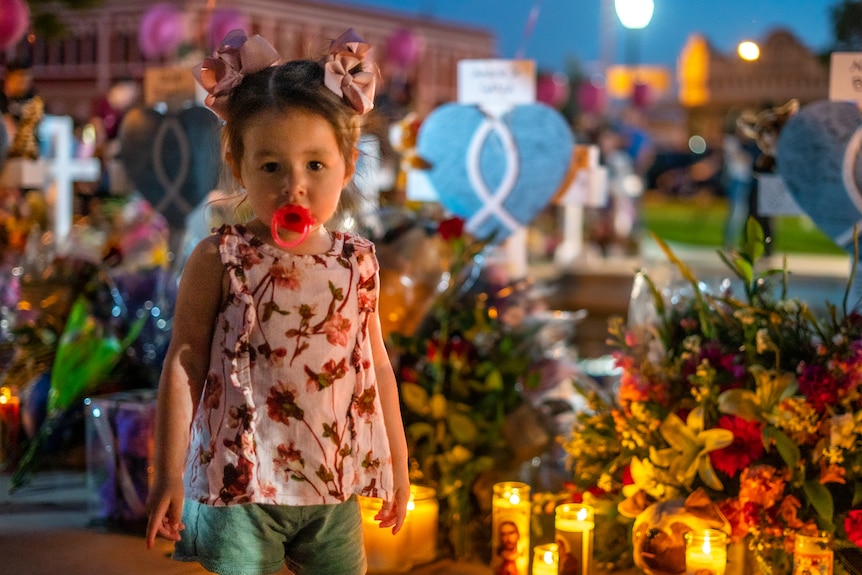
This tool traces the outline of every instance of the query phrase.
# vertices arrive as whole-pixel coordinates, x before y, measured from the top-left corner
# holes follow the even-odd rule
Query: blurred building
[[[680,54],[677,68],[680,104],[688,110],[689,133],[700,134],[709,140],[720,137],[729,117],[744,109],[756,110],[780,105],[794,98],[803,104],[828,98],[829,78],[828,65],[822,62],[789,31],[780,29],[770,33],[760,44],[760,57],[747,62],[735,53],[729,54],[717,52],[702,35],[691,35]]]
[[[349,27],[355,28],[375,49],[375,56],[384,76],[383,93],[423,115],[442,102],[456,100],[457,62],[464,58],[495,58],[495,37],[484,29],[392,12],[309,0],[238,0],[227,7],[243,14],[250,26],[249,33],[262,35],[274,45],[283,58],[316,57],[327,47],[328,40],[338,36]],[[147,68],[176,62],[176,56],[155,61],[147,60],[140,51],[138,36],[141,19],[155,3],[147,0],[106,0],[98,9],[70,12],[64,19],[72,33],[64,39],[25,38],[15,47],[0,55],[0,64],[23,60],[31,62],[37,92],[46,100],[49,113],[86,118],[95,99],[106,92],[115,81],[129,78],[142,81]],[[208,7],[214,2],[174,0],[172,4],[182,9],[186,29],[191,32],[191,47],[199,53],[192,55],[196,61],[213,50],[204,39]],[[419,60],[407,69],[387,61],[386,42],[395,33],[405,29],[416,35],[424,46]]]

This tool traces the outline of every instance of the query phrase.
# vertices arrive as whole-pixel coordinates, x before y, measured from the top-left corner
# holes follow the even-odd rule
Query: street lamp
[[[622,24],[628,31],[628,50],[627,59],[629,60],[628,64],[632,66],[637,66],[639,58],[639,48],[636,36],[637,31],[641,30],[647,26],[651,20],[654,10],[654,4],[653,0],[615,0],[615,9],[617,16]]]
[[[622,24],[627,30],[627,65],[632,67],[632,96],[635,100],[639,82],[637,77],[639,61],[639,32],[648,25],[652,18],[654,10],[654,0],[615,0],[615,9],[617,16]]]
[[[743,41],[737,46],[737,51],[740,58],[746,61],[754,61],[758,59],[760,55],[760,48],[755,42],[749,41]]]
[[[648,25],[652,17],[654,10],[654,4],[653,0],[615,0],[615,8],[617,15],[623,26],[629,29],[643,29]]]

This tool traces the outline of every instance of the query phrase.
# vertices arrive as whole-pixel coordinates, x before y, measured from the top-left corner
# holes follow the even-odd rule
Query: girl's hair
[[[222,132],[222,146],[237,162],[243,157],[244,151],[243,135],[249,123],[255,115],[266,111],[287,112],[293,110],[300,110],[318,115],[329,123],[333,130],[341,155],[346,163],[352,162],[362,129],[362,117],[340,97],[324,85],[324,67],[318,62],[310,60],[294,60],[247,75],[231,94],[224,111],[225,122]],[[351,181],[343,190],[336,219],[340,219],[361,209],[363,202],[359,189]],[[229,175],[230,170],[225,170],[225,175]]]

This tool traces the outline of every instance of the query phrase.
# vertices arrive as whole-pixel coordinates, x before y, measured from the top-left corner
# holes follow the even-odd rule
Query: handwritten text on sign
[[[501,60],[463,60],[458,62],[458,100],[459,104],[477,105],[484,108],[505,109],[518,105],[535,103],[536,94],[536,81],[535,62],[528,60]]]
[[[829,99],[833,101],[850,101],[862,103],[862,53],[838,52],[832,52],[830,62],[830,76]]]

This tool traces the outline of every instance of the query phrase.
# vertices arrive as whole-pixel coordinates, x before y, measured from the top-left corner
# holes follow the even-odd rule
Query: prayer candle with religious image
[[[538,545],[534,549],[531,575],[558,575],[559,561],[558,545],[554,543]]]
[[[693,531],[685,534],[685,547],[686,575],[724,575],[727,564],[727,548],[728,538],[726,534],[719,530],[713,529],[708,529],[701,531]]]
[[[590,505],[574,504],[563,504],[556,507],[555,514],[555,526],[556,542],[559,547],[559,575],[591,575],[592,568],[593,541],[595,526],[595,519],[594,510]]]
[[[528,575],[530,546],[531,504],[529,485],[521,482],[500,482],[493,485],[492,510],[492,550],[491,567],[494,575]]]
[[[439,503],[437,499],[436,492],[433,488],[423,486],[411,485],[411,496],[408,505],[408,511],[405,526],[409,528],[409,552],[412,565],[419,565],[429,563],[437,558],[437,546]]]
[[[813,536],[808,536],[796,534],[794,544],[794,560],[793,575],[833,575],[833,562],[832,535],[825,530]]]
[[[0,387],[0,469],[12,463],[17,454],[20,424],[20,400],[10,387]]]

